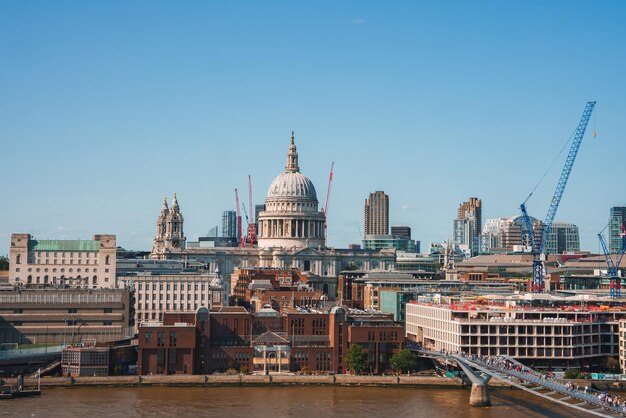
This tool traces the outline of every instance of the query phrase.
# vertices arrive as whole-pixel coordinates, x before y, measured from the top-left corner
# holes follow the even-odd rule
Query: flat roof
[[[101,242],[93,240],[29,240],[28,247],[30,251],[53,251],[78,252],[99,251]]]

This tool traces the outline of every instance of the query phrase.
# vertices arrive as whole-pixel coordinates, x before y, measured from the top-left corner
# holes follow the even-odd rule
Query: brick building
[[[404,328],[394,323],[392,315],[353,310],[341,307],[329,309],[300,309],[285,308],[280,312],[268,306],[253,314],[241,307],[223,307],[212,312],[202,308],[194,315],[165,314],[163,323],[143,323],[139,329],[139,373],[204,373],[221,372],[231,369],[239,371],[263,373],[284,372],[346,372],[346,354],[351,344],[358,344],[368,355],[368,368],[373,373],[381,373],[389,369],[389,358],[402,348]],[[176,332],[176,341],[172,343],[172,332]],[[170,354],[174,348],[177,354]]]

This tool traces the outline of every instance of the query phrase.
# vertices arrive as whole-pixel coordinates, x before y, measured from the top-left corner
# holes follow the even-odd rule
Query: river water
[[[446,417],[494,418],[549,417],[585,417],[589,415],[549,402],[518,390],[499,388],[491,391],[492,406],[485,408],[473,408],[468,405],[469,390],[456,389],[415,388],[298,386],[294,387],[159,387],[129,388],[90,387],[76,388],[44,388],[41,397],[0,401],[0,416],[21,417],[146,417],[165,416],[188,417],[203,416],[236,418],[287,417],[337,418],[352,417],[425,417],[429,418]]]

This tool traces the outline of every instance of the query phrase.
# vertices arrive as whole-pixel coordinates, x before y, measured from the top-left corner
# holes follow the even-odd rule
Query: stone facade
[[[178,240],[178,244],[184,243],[182,220],[181,214],[179,227],[168,226],[168,219],[174,207],[169,209],[164,205],[157,221],[157,230],[151,257],[158,259],[174,259],[188,261],[195,260],[204,263],[209,271],[219,270],[226,278],[237,268],[264,268],[297,269],[307,274],[310,283],[316,290],[320,290],[334,300],[339,272],[347,268],[391,270],[395,268],[396,249],[370,250],[328,248],[325,243],[325,213],[318,210],[318,202],[314,185],[307,177],[300,173],[293,131],[285,169],[272,183],[269,189],[264,210],[259,212],[258,246],[250,246],[234,248],[215,248],[200,247],[188,248],[184,245],[174,245],[174,239]],[[179,236],[168,235],[168,231],[180,231]],[[180,215],[180,210],[176,201],[176,210]],[[230,287],[227,281],[225,286]]]
[[[152,275],[122,276],[118,277],[118,285],[135,289],[134,307],[136,327],[145,322],[163,319],[163,315],[167,312],[188,313],[195,313],[200,307],[213,308],[222,306],[225,297],[221,278],[216,274],[181,274],[169,275]]]
[[[269,188],[264,211],[260,211],[258,221],[259,225],[258,246],[265,248],[281,247],[286,248],[296,248],[321,247],[325,245],[325,213],[318,210],[318,202],[315,188],[312,182],[300,172],[293,131],[285,169],[272,183]]]
[[[55,286],[64,286],[88,288],[115,288],[116,256],[116,235],[94,235],[93,240],[36,240],[29,234],[12,234],[10,250],[10,268],[9,283],[16,285],[40,287]]]
[[[164,202],[156,223],[157,227],[152,250],[153,258],[161,258],[154,255],[162,254],[167,251],[181,249],[185,248],[186,240],[183,230],[183,226],[184,220],[178,204],[176,193],[175,192],[171,208],[168,209],[167,198],[164,198]]]

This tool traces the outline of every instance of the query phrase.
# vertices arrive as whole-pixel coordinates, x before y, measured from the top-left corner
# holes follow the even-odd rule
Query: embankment
[[[430,376],[369,376],[341,375],[153,375],[149,376],[117,376],[95,377],[46,377],[41,379],[41,387],[70,386],[82,387],[87,386],[224,386],[248,386],[271,385],[282,386],[305,385],[360,386],[423,386],[456,388],[462,385],[461,380],[457,378],[453,378]],[[37,386],[37,379],[25,378],[25,387]],[[3,379],[5,385],[16,385],[16,379]]]

